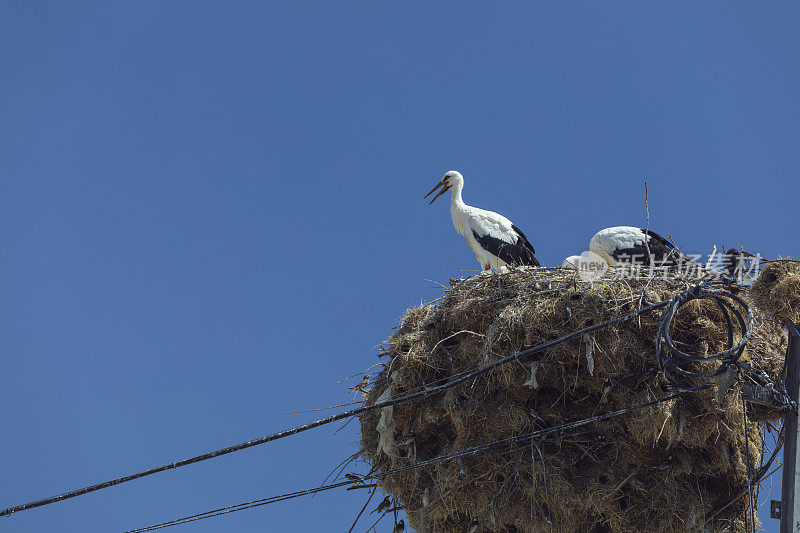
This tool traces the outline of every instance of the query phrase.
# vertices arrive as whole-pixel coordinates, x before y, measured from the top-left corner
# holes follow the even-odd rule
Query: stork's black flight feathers
[[[541,266],[535,255],[535,250],[524,234],[519,228],[512,224],[512,229],[517,234],[517,239],[516,243],[509,243],[487,234],[482,236],[472,230],[472,234],[478,242],[484,249],[493,254],[510,265],[522,265]]]
[[[638,228],[641,232],[641,240],[626,247],[618,248],[612,251],[610,255],[617,261],[622,262],[632,262],[645,265],[650,265],[652,257],[657,265],[673,265],[677,263],[681,255],[670,241],[653,231],[642,228]],[[646,238],[649,242],[644,242]],[[646,236],[650,236],[648,240]]]

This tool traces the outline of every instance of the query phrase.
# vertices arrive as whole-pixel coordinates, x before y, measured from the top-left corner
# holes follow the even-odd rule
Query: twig
[[[646,216],[645,235],[644,240],[647,252],[647,256],[650,261],[652,258],[649,243],[649,224],[650,220],[648,196],[649,194],[647,182],[645,179],[644,183],[645,189],[645,204]],[[648,288],[654,277],[654,275],[649,277],[648,282],[642,290],[639,300],[639,309],[641,309],[644,299],[646,291]],[[639,330],[642,326],[641,321],[641,315],[637,319]]]
[[[536,449],[540,457],[542,467],[544,484],[544,488],[548,510],[548,512],[552,518],[554,518],[552,515],[552,509],[550,501],[550,497],[549,492],[547,486],[547,478],[546,467],[543,455],[541,450],[537,444]],[[561,529],[561,526],[559,522],[559,529]]]
[[[608,495],[610,496],[614,494],[620,490],[636,473],[637,472],[633,472],[628,476],[620,483],[616,486],[616,488]]]
[[[482,337],[486,336],[485,335],[477,333],[467,330],[461,330],[450,335],[438,341],[431,350],[429,354],[434,354],[439,345],[448,340],[458,335],[463,333],[467,333],[478,336]]]
[[[647,251],[648,259],[651,254],[649,244],[649,238],[648,240],[649,232],[649,223],[650,219],[648,199],[648,187],[646,179],[644,182],[645,190],[645,204],[646,216],[645,239],[645,243]]]
[[[592,460],[598,464],[602,464],[602,462],[585,447],[580,444],[576,442],[568,442],[581,450],[583,454],[579,460],[582,460],[585,456]]]
[[[353,405],[360,405],[364,402],[350,402],[334,406],[323,408],[314,409],[298,411],[290,412],[286,412],[280,413],[285,415],[292,414],[297,414],[313,412],[322,411],[333,409],[346,406]]]
[[[706,266],[707,269],[710,269],[717,252],[717,247],[715,244],[711,253],[709,256],[705,266]]]
[[[320,487],[324,486],[328,479],[337,472],[340,468],[343,470],[354,460],[357,458],[360,452],[356,452],[339,463],[324,479],[320,485]],[[335,475],[334,480],[337,479],[339,474]],[[312,495],[312,498],[315,497],[316,493]]]
[[[435,284],[441,287],[446,290],[450,288],[440,282],[439,282],[425,278],[423,278],[424,280],[433,284]]]
[[[533,532],[538,533],[538,529],[536,525],[535,518],[535,505],[536,489],[535,466],[534,440],[535,439],[531,438],[531,447],[530,445],[531,453],[532,483],[531,510],[531,522],[533,526]]]
[[[359,513],[358,514],[356,518],[348,532],[348,533],[352,533],[352,532],[356,525],[358,521],[368,506],[372,498],[376,492],[377,488],[371,492],[369,497]]]
[[[367,533],[370,531],[375,530],[375,529],[377,525],[388,513],[388,511],[387,511],[382,514],[381,515],[377,520],[367,531]]]
[[[745,440],[745,451],[748,494],[748,503],[750,512],[751,532],[756,533],[755,522],[755,512],[754,508],[758,502],[754,502],[753,491],[751,481],[753,477],[753,469],[751,465],[749,445],[746,406],[744,396],[740,393],[740,397],[743,410],[743,425]]]
[[[349,376],[338,381],[332,384],[332,386],[334,386],[348,379],[365,374],[370,370],[376,366],[383,364],[379,362],[372,365],[365,370]],[[371,349],[373,349],[378,346],[380,346],[381,345],[376,345],[376,346]]]
[[[346,427],[349,423],[356,418],[355,416],[350,418],[344,423],[344,424],[335,431],[333,436],[335,437],[338,433],[340,431]]]

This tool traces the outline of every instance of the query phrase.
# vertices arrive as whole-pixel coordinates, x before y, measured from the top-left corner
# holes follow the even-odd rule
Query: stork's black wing
[[[643,233],[650,236],[650,245],[651,251],[654,246],[661,250],[667,251],[676,249],[673,243],[651,230],[644,229],[640,229]]]
[[[480,245],[486,250],[510,265],[520,265],[541,266],[535,255],[535,250],[522,231],[512,224],[512,228],[517,235],[517,239],[516,243],[510,243],[487,234],[481,236],[473,229],[472,231],[473,235]]]
[[[518,235],[518,240],[517,245],[520,245],[526,249],[529,253],[529,257],[530,263],[524,263],[534,266],[541,266],[539,262],[535,256],[535,250],[531,243],[530,243],[525,235],[519,228],[512,224],[512,228]]]
[[[612,257],[616,260],[622,262],[633,262],[638,264],[651,265],[651,255],[655,260],[656,265],[672,265],[676,264],[681,255],[672,243],[660,235],[650,230],[640,228],[642,235],[642,241],[629,248],[617,249],[612,253]],[[646,236],[649,236],[649,242],[645,242]]]

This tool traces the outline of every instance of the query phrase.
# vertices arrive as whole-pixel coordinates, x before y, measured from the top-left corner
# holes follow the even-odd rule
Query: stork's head
[[[433,203],[437,198],[452,188],[460,189],[463,185],[463,176],[457,171],[452,170],[447,172],[443,178],[424,198],[426,198],[441,187],[441,189],[434,198],[430,201],[429,205]]]

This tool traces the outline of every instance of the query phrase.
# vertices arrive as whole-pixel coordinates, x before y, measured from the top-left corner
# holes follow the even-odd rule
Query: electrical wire
[[[653,406],[691,393],[690,391],[676,393],[640,404],[604,414],[514,436],[415,463],[394,469],[369,475],[361,476],[359,480],[348,480],[318,487],[246,502],[216,509],[136,529],[126,531],[123,533],[142,533],[181,524],[252,508],[337,488],[348,485],[387,477],[396,474],[433,465],[439,463],[504,447],[513,449],[515,447],[526,448],[531,445],[529,441],[557,432],[569,431],[586,425],[624,415],[637,410]]]
[[[332,484],[294,492],[257,500],[242,503],[201,513],[162,523],[127,531],[124,533],[140,533],[164,528],[196,521],[265,505],[334,489],[354,483],[355,482],[349,480]]]
[[[777,468],[771,471],[769,469],[783,446],[784,440],[783,428],[782,426],[774,449],[768,461],[762,464],[758,470],[753,483],[757,485],[762,481],[776,472]],[[713,510],[707,515],[703,526],[707,525],[721,512],[742,497],[748,494],[748,489],[746,488]]]
[[[468,373],[463,373],[457,377],[443,384],[401,397],[350,410],[286,430],[189,458],[155,467],[100,483],[91,485],[50,497],[7,508],[0,512],[0,517],[65,500],[162,472],[193,464],[290,436],[346,418],[409,401],[421,399],[442,392],[490,371],[497,367],[510,362],[548,349],[559,344],[578,338],[584,334],[629,320],[647,312],[662,308],[669,304],[671,300],[665,300],[601,323],[590,326],[562,337],[519,352]]]
[[[751,464],[747,420],[746,406],[744,396],[740,390],[740,396],[743,412],[743,428],[745,439],[745,448],[746,468],[747,480],[748,502],[750,509],[750,515],[751,529],[752,533],[756,533],[755,524],[755,516],[754,518],[756,502],[754,499],[751,481],[753,476],[753,469]]]
[[[155,467],[100,483],[91,485],[50,497],[0,510],[0,517],[61,501],[165,471],[175,469],[294,435],[305,431],[364,413],[437,394],[484,374],[500,366],[526,357],[580,337],[585,334],[630,320],[648,312],[664,308],[660,321],[656,343],[659,368],[676,390],[690,392],[707,388],[709,383],[696,387],[683,387],[666,369],[670,369],[684,376],[697,377],[710,377],[724,372],[728,364],[734,363],[742,353],[752,331],[753,313],[744,301],[726,291],[710,291],[702,288],[722,282],[711,282],[682,292],[670,299],[648,305],[639,309],[571,333],[554,340],[518,352],[472,371],[467,371],[452,377],[449,381],[400,397],[353,409],[282,431],[189,458]],[[729,345],[733,338],[729,313],[733,313],[742,332],[742,338],[740,342],[717,354],[705,356],[692,356],[677,349],[669,334],[670,325],[678,309],[690,301],[698,298],[711,298],[724,310],[729,329]],[[722,365],[715,372],[697,373],[680,368],[671,357],[692,361],[722,359]],[[744,309],[748,317],[747,325],[738,309],[727,300],[731,300]]]

